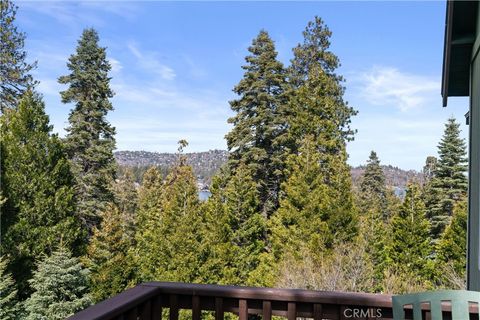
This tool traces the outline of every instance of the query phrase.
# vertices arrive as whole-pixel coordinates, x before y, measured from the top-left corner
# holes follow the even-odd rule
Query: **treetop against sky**
[[[107,116],[117,131],[117,149],[175,152],[179,138],[189,140],[189,152],[226,148],[225,135],[231,128],[226,119],[232,115],[228,102],[236,97],[231,89],[241,79],[248,46],[261,29],[267,30],[275,42],[279,59],[288,66],[293,47],[302,40],[302,33],[307,23],[318,14],[333,32],[331,49],[340,59],[342,65],[337,72],[345,77],[346,99],[360,113],[352,120],[352,127],[358,129],[355,140],[348,145],[349,163],[355,165],[365,162],[372,149],[376,150],[382,162],[408,169],[421,169],[427,156],[434,155],[447,118],[452,115],[459,120],[465,138],[468,130],[463,117],[468,108],[468,100],[463,98],[453,99],[447,108],[442,108],[440,90],[445,10],[445,1],[418,2],[164,2],[88,1],[84,2],[66,1],[20,1],[17,19],[18,27],[27,33],[26,46],[30,60],[39,60],[34,76],[40,81],[39,91],[44,94],[48,113],[56,131],[64,135],[70,106],[62,105],[59,92],[66,88],[57,82],[58,77],[66,73],[66,62],[75,49],[83,28],[92,27],[99,31],[101,45],[107,47],[107,56],[112,66],[112,88],[116,94],[112,101],[116,110]]]

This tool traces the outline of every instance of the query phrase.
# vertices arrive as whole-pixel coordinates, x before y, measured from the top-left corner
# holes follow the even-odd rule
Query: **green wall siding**
[[[469,172],[469,217],[468,232],[469,236],[468,265],[467,269],[468,273],[468,290],[480,291],[480,254],[479,250],[480,246],[480,157],[480,55],[478,55],[478,45],[480,42],[480,26],[477,24],[477,38],[474,47],[473,58],[471,72],[472,79],[471,84],[470,122],[469,131],[470,129],[469,150],[470,163]]]

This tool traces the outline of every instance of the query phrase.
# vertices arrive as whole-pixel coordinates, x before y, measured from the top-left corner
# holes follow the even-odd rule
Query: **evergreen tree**
[[[27,54],[24,48],[25,34],[19,31],[14,24],[16,16],[17,7],[11,0],[2,0],[0,3],[0,92],[0,110],[3,114],[6,108],[15,108],[20,98],[27,89],[33,87],[36,83],[33,79],[30,73],[36,66],[36,62],[27,64],[26,59]]]
[[[135,242],[136,242],[134,249],[130,250],[129,255],[134,262],[137,268],[135,276],[135,282],[141,282],[154,273],[155,266],[149,262],[156,260],[156,252],[151,251],[151,245],[156,237],[156,230],[160,216],[159,210],[163,195],[163,180],[162,175],[156,167],[152,166],[147,170],[143,176],[142,183],[139,189],[138,196],[138,210],[136,216]]]
[[[19,313],[19,304],[17,301],[17,292],[15,284],[11,274],[8,273],[7,268],[7,260],[2,255],[0,258],[0,319],[5,320],[11,320],[18,319]]]
[[[288,70],[290,83],[293,89],[292,98],[287,112],[289,128],[287,132],[286,142],[294,152],[298,149],[298,145],[306,135],[329,137],[330,145],[324,145],[325,152],[341,152],[344,143],[353,139],[354,130],[350,128],[351,117],[358,113],[343,100],[345,88],[341,85],[344,78],[334,72],[340,65],[338,57],[329,51],[331,32],[319,16],[314,21],[310,21],[303,33],[304,39],[303,43],[298,45],[293,50],[294,57]]]
[[[99,229],[95,229],[87,251],[86,265],[92,273],[90,286],[93,300],[98,302],[110,297],[123,291],[128,285],[132,277],[132,271],[129,267],[131,264],[128,258],[128,249],[133,246],[132,239],[127,231],[128,226],[128,222],[123,219],[123,213],[116,205],[109,205],[106,210],[102,213],[102,221]]]
[[[436,168],[437,162],[437,158],[433,156],[428,156],[426,159],[425,164],[422,171],[424,180],[425,183],[431,182],[430,181],[434,176],[434,175]]]
[[[380,165],[380,161],[377,155],[374,151],[371,151],[365,170],[362,176],[360,187],[360,191],[362,194],[362,196],[367,196],[368,194],[372,194],[376,197],[378,197],[380,202],[384,202],[386,197],[386,191],[385,176],[382,169]]]
[[[79,41],[76,53],[70,56],[67,66],[71,73],[58,79],[61,84],[68,84],[69,88],[61,93],[63,103],[75,103],[75,108],[70,112],[66,140],[67,148],[77,182],[78,211],[83,222],[91,232],[94,226],[98,226],[100,213],[105,209],[106,204],[114,200],[112,185],[115,178],[116,168],[113,152],[115,145],[115,130],[106,119],[106,114],[114,108],[108,99],[113,97],[113,93],[109,86],[110,78],[107,73],[112,69],[106,57],[106,48],[100,47],[98,33],[93,29],[85,29]]]
[[[9,268],[12,272],[19,288],[20,296],[25,297],[29,292],[27,280],[34,268],[34,262],[44,254],[50,254],[53,248],[61,241],[78,255],[83,251],[84,235],[80,227],[79,219],[75,216],[74,182],[63,146],[57,135],[51,133],[52,128],[40,97],[32,92],[26,92],[16,109],[11,109],[2,116],[0,141],[2,156],[2,166],[1,183],[3,196],[7,199],[2,209],[1,219],[2,235],[1,241],[2,251],[11,260]]]
[[[387,253],[387,264],[393,270],[400,273],[404,278],[413,277],[427,281],[431,276],[431,263],[430,256],[432,251],[429,244],[431,240],[429,235],[430,225],[425,215],[425,207],[420,196],[420,187],[416,184],[410,184],[407,189],[406,196],[399,212],[392,219],[389,231],[389,242],[386,247]]]
[[[304,40],[302,44],[298,44],[293,50],[294,57],[289,68],[289,75],[294,86],[297,87],[301,86],[308,78],[312,69],[319,67],[327,73],[335,77],[335,71],[340,66],[340,62],[337,56],[329,50],[330,46],[330,38],[332,33],[320,17],[315,16],[314,21],[309,21],[303,33]]]
[[[277,53],[273,42],[266,31],[261,31],[248,49],[251,54],[246,57],[247,64],[242,67],[245,71],[243,79],[236,85],[233,91],[240,97],[230,102],[231,108],[236,114],[227,121],[233,124],[232,130],[226,135],[227,144],[230,152],[229,159],[229,165],[235,169],[240,163],[244,163],[253,174],[253,179],[257,185],[260,199],[258,209],[266,218],[278,207],[278,194],[283,172],[284,152],[276,140],[280,135],[285,126],[281,111],[286,103],[286,88],[285,71],[282,63],[277,60]]]
[[[137,236],[138,266],[142,281],[154,280],[169,281],[196,282],[200,275],[201,258],[199,254],[201,247],[201,232],[200,227],[202,219],[199,210],[198,190],[192,168],[186,164],[186,158],[181,156],[166,178],[162,186],[158,189],[156,177],[152,188],[147,193],[160,194],[160,199],[153,199],[149,197],[146,203],[141,199],[138,227],[139,232]],[[181,152],[183,148],[181,143],[179,150]],[[145,224],[149,224],[146,228],[142,228]],[[142,191],[142,199],[144,196],[144,191]]]
[[[237,273],[239,280],[239,284],[252,285],[259,280],[251,277],[252,271],[259,267],[260,261],[260,255],[265,252],[266,246],[265,238],[266,236],[266,220],[264,216],[257,211],[259,199],[259,195],[250,171],[246,165],[240,164],[233,176],[231,176],[225,188],[224,194],[227,213],[233,233],[233,244],[235,251]]]
[[[361,179],[358,195],[358,205],[360,212],[360,235],[366,246],[366,258],[373,264],[374,276],[374,285],[379,285],[382,279],[386,260],[386,253],[384,249],[387,239],[387,235],[386,230],[391,217],[398,211],[397,204],[399,202],[391,190],[387,190],[384,174],[377,154],[372,150],[370,156]]]
[[[466,173],[467,167],[466,148],[464,139],[460,138],[460,132],[459,125],[454,118],[449,118],[445,126],[445,132],[438,146],[439,158],[436,164],[433,177],[430,182],[429,188],[431,196],[427,204],[428,212],[428,218],[430,219],[432,228],[431,232],[434,239],[439,239],[441,235],[450,221],[455,204],[462,200],[466,196],[468,185]]]
[[[326,249],[332,248],[334,243],[351,240],[356,234],[355,208],[353,202],[349,169],[345,162],[346,155],[325,158],[325,155],[318,151],[315,141],[312,136],[307,136],[304,140],[298,154],[290,156],[288,164],[289,170],[289,178],[282,186],[284,196],[281,200],[279,209],[272,218],[272,239],[274,252],[279,259],[286,252],[294,255],[300,252],[303,246],[312,252],[319,254]],[[323,166],[328,166],[330,172],[326,173]]]
[[[133,170],[127,169],[123,175],[114,183],[113,187],[115,199],[115,203],[121,213],[121,218],[126,224],[126,231],[129,237],[133,239],[135,226],[136,214],[138,203],[138,193],[136,187],[136,183],[134,179]]]
[[[455,272],[459,275],[464,276],[466,269],[466,258],[467,252],[466,248],[467,234],[467,218],[468,214],[467,209],[467,202],[466,199],[464,201],[457,203],[454,209],[452,219],[442,236],[438,244],[437,255],[436,254],[437,263],[441,265],[448,263],[452,263]]]
[[[64,319],[89,306],[92,302],[88,294],[88,270],[84,268],[77,258],[71,256],[70,252],[62,246],[40,262],[30,282],[34,291],[30,297],[25,301],[25,309],[27,313],[26,320],[40,320],[47,319],[52,320],[59,319]]]
[[[205,257],[200,269],[201,283],[226,284],[233,285],[242,283],[239,278],[236,263],[237,249],[233,244],[232,213],[227,210],[228,206],[224,190],[229,180],[229,173],[225,172],[228,168],[224,167],[219,174],[213,177],[210,189],[211,195],[207,201],[203,202],[200,210],[203,215],[203,224],[201,228],[203,241],[202,242],[201,255]]]

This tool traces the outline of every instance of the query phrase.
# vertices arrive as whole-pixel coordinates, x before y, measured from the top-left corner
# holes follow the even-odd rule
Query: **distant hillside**
[[[152,166],[157,166],[165,169],[172,166],[175,162],[177,158],[177,155],[173,153],[161,153],[142,151],[115,151],[115,157],[119,165],[125,167],[129,167],[144,168]],[[226,161],[228,155],[227,151],[221,150],[211,150],[204,152],[186,153],[187,161],[192,167],[199,180],[205,183],[209,183],[212,177]]]
[[[389,165],[381,165],[382,168],[385,175],[386,181],[386,185],[394,190],[397,196],[404,197],[406,187],[409,181],[416,181],[423,184],[423,173],[413,170],[405,170]],[[351,169],[352,180],[355,187],[358,187],[360,183],[360,179],[365,169],[365,166],[358,166]]]
[[[175,153],[161,153],[142,151],[119,151],[115,153],[115,157],[120,166],[125,167],[145,168],[153,165],[161,167],[166,171],[168,167],[173,165],[177,157]],[[204,152],[185,153],[188,162],[193,168],[195,173],[201,182],[209,184],[212,177],[226,161],[228,156],[228,152],[224,150],[212,150]],[[405,170],[389,165],[382,166],[386,179],[387,186],[394,188],[400,197],[403,193],[408,181],[415,180],[423,183],[423,177],[421,173],[414,170]],[[360,183],[360,178],[365,169],[365,165],[351,168],[352,179],[355,187]]]

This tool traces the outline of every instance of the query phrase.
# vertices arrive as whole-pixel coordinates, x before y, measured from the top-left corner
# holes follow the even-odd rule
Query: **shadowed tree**
[[[105,208],[106,204],[115,200],[112,188],[116,173],[116,165],[113,153],[115,146],[115,130],[107,121],[106,114],[114,108],[109,100],[114,96],[109,84],[110,80],[109,73],[111,66],[106,57],[106,48],[100,47],[98,33],[93,29],[85,29],[79,41],[75,54],[71,55],[67,64],[70,74],[59,77],[59,83],[69,85],[68,89],[61,92],[62,102],[75,104],[69,115],[69,125],[66,129],[67,133],[65,141],[76,179],[77,209],[84,224],[91,234],[93,229],[100,222],[99,215]]]
[[[19,314],[20,310],[18,301],[17,300],[17,291],[14,280],[11,275],[7,270],[7,261],[4,256],[0,256],[0,319],[5,320],[12,320],[19,319]]]
[[[1,216],[1,243],[2,253],[8,256],[10,261],[9,269],[12,273],[18,286],[21,297],[25,298],[30,292],[27,281],[31,276],[35,261],[45,254],[50,254],[60,241],[77,255],[84,251],[85,234],[82,230],[75,210],[74,185],[74,178],[70,170],[70,166],[62,144],[57,135],[51,133],[52,129],[41,98],[36,93],[26,92],[16,108],[9,110],[1,118],[1,133],[0,138],[2,171],[1,178],[2,194],[6,199]]]
[[[6,108],[15,108],[22,94],[28,89],[33,87],[36,83],[33,79],[30,73],[36,66],[36,62],[30,63],[26,62],[27,54],[24,48],[25,34],[19,31],[14,24],[16,17],[17,6],[10,0],[2,0],[0,3],[0,97],[0,110],[3,114]]]

